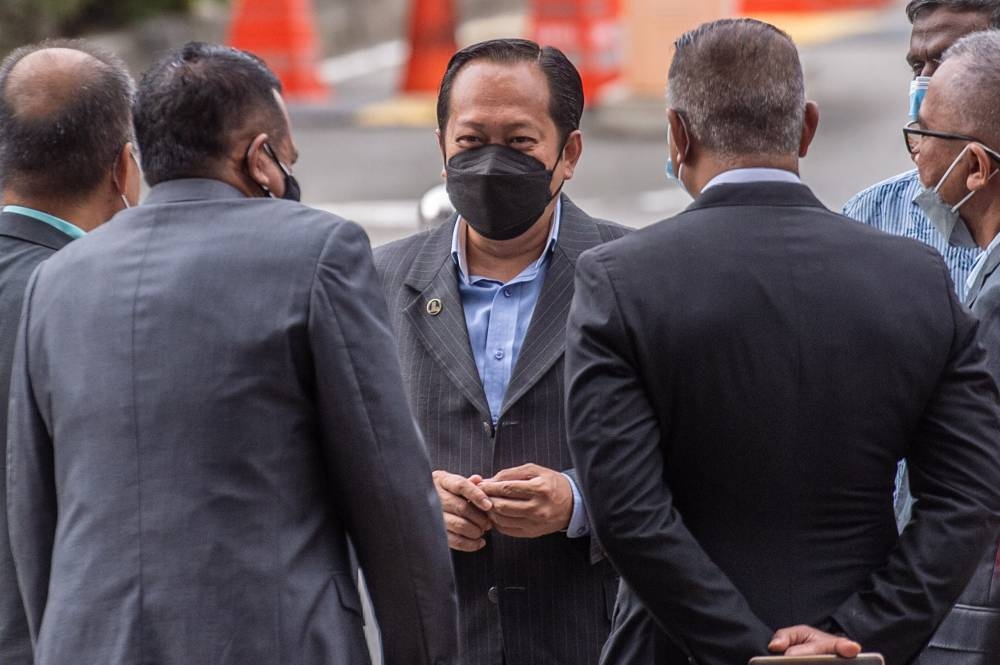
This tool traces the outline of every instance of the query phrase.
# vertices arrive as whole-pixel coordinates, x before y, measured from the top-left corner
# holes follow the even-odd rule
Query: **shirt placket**
[[[507,384],[511,375],[514,352],[514,337],[516,333],[518,310],[517,285],[506,285],[499,288],[494,296],[488,329],[486,346],[487,352],[487,360],[485,364],[484,383],[489,400],[493,422],[497,422]]]

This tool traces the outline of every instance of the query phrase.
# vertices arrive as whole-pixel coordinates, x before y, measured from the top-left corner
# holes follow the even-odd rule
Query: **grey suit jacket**
[[[626,228],[591,218],[564,197],[560,233],[536,308],[508,387],[498,425],[494,429],[482,383],[471,351],[451,248],[454,222],[376,249],[375,256],[397,335],[404,377],[413,409],[427,441],[433,467],[467,476],[476,473],[488,477],[501,470],[530,462],[554,469],[569,470],[571,466],[562,411],[565,326],[573,291],[573,272],[577,256],[585,250],[626,233]],[[590,538],[570,539],[559,533],[536,539],[517,539],[494,532],[487,534],[487,547],[476,553],[452,552],[459,592],[461,661],[466,665],[583,665],[595,663],[608,632],[618,580]],[[436,297],[442,305],[439,315],[428,314],[427,303]]]
[[[457,646],[454,585],[440,511],[426,455],[403,393],[398,362],[366,235],[357,225],[289,201],[244,198],[237,190],[214,180],[177,180],[155,186],[144,205],[122,213],[42,266],[29,283],[11,384],[8,489],[11,545],[39,665],[153,663],[160,665],[361,665],[369,662],[348,555],[347,536],[356,546],[382,628],[386,664],[400,665],[453,663]]]
[[[23,302],[25,287],[32,272],[39,264],[71,241],[70,237],[55,228],[33,219],[12,213],[0,213],[0,407],[0,442],[6,442],[8,392],[15,339]],[[5,505],[6,487],[6,447],[0,443],[0,662],[4,665],[32,665],[31,642],[15,574],[9,545]]]

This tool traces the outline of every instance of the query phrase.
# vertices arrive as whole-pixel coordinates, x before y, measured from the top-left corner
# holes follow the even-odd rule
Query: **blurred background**
[[[491,37],[522,36],[562,48],[583,73],[588,103],[584,118],[584,154],[575,177],[564,190],[590,213],[638,227],[680,211],[691,199],[663,174],[666,160],[664,93],[673,39],[704,20],[747,14],[773,23],[789,32],[801,48],[809,96],[820,104],[822,120],[813,150],[803,164],[803,176],[828,206],[838,209],[854,192],[911,167],[899,132],[906,119],[910,72],[904,62],[910,27],[898,0],[0,0],[0,53],[45,37],[65,36],[90,38],[119,53],[137,76],[164,50],[194,40],[230,43],[261,55],[283,79],[301,158],[293,169],[302,183],[304,201],[362,223],[376,244],[411,233],[424,224],[447,212],[447,198],[434,188],[441,183],[441,156],[435,139],[434,97],[447,59],[457,47]]]

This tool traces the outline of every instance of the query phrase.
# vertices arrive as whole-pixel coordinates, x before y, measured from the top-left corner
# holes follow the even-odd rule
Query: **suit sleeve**
[[[623,322],[614,288],[598,248],[582,255],[577,265],[575,294],[568,321],[567,356],[567,423],[571,451],[593,527],[611,562],[647,608],[659,626],[700,664],[723,665],[746,662],[752,656],[765,654],[773,632],[750,609],[745,599],[696,542],[674,507],[671,492],[665,481],[660,425],[640,380],[639,365]]]
[[[946,365],[937,385],[926,406],[907,455],[914,503],[912,518],[884,567],[874,573],[865,589],[848,598],[833,614],[833,620],[865,649],[882,652],[890,663],[910,662],[957,598],[986,550],[994,546],[1000,522],[1000,417],[996,385],[987,370],[986,354],[977,334],[977,324],[965,308],[958,303],[945,273],[944,283],[950,305],[942,308],[954,321],[953,338]]]
[[[375,272],[367,236],[356,224],[338,223],[326,243],[318,263],[310,302],[309,335],[315,366],[316,396],[333,497],[338,513],[344,517],[372,595],[376,618],[381,626],[385,665],[433,665],[454,663],[457,653],[457,613],[454,583],[441,510],[433,484],[427,454],[408,407],[382,289]]]
[[[24,605],[32,643],[36,643],[47,599],[52,553],[58,515],[52,440],[37,401],[31,370],[31,301],[40,267],[29,280],[15,348],[9,399],[7,453],[7,524],[13,560],[18,584]]]

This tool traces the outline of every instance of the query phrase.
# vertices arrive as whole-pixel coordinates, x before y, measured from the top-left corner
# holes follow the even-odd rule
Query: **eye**
[[[481,144],[482,140],[480,137],[472,135],[464,135],[458,137],[455,141],[459,146],[468,148],[469,147],[475,147]]]
[[[526,149],[533,146],[538,142],[533,137],[525,136],[517,136],[510,139],[509,143],[513,146],[520,149]]]
[[[915,76],[919,76],[925,67],[925,63],[922,61],[911,61],[910,66],[912,71]]]

